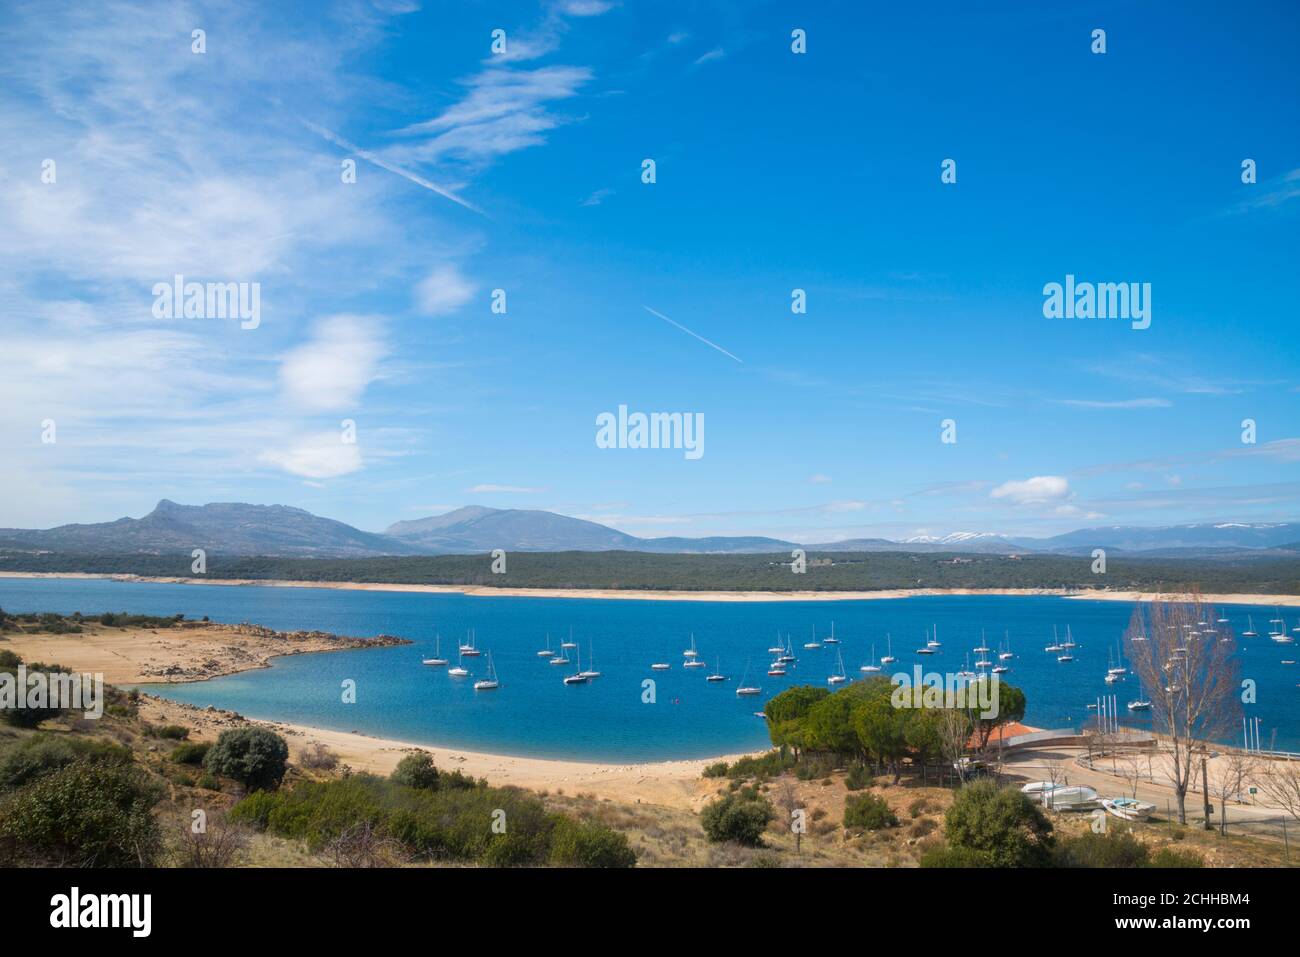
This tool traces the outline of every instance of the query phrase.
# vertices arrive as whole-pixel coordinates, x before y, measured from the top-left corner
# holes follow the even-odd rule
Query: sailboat
[[[1069,626],[1067,626],[1067,641],[1060,644],[1059,647],[1061,651],[1057,658],[1058,662],[1071,662],[1075,659],[1069,650],[1075,645],[1069,635]]]
[[[782,677],[786,675],[786,669],[784,663],[779,659],[772,661],[768,668],[767,675],[775,677]]]
[[[933,631],[927,639],[927,647],[933,648],[937,648],[941,647],[941,643],[937,638],[937,625],[932,625]]]
[[[805,643],[803,647],[808,650],[813,650],[822,648],[823,646],[822,642],[816,640],[815,635],[815,626],[813,632],[813,640],[807,643]]]
[[[889,633],[887,633],[887,655],[882,657],[879,662],[883,665],[893,664],[897,661],[896,657],[892,656],[892,639]]]
[[[751,696],[761,694],[761,687],[749,685],[746,680],[749,672],[749,664],[747,663],[740,685],[736,690],[737,696]]]
[[[832,621],[831,635],[822,642],[825,644],[838,644],[840,643],[839,639],[834,636],[834,622]]]
[[[706,677],[706,682],[722,682],[728,679],[720,671],[720,658],[715,663],[715,672]]]
[[[776,655],[782,654],[785,650],[785,645],[781,641],[780,635],[778,630],[777,637],[777,644],[774,646],[767,649],[768,653]]]
[[[696,668],[707,667],[706,662],[699,658],[694,635],[692,632],[690,640],[690,648],[683,652],[684,659],[683,663],[683,667],[688,668]]]
[[[871,648],[871,658],[869,659],[871,663],[862,665],[859,670],[864,673],[873,673],[882,671],[880,665],[874,663],[876,659],[875,652],[875,645],[873,641]]]
[[[1061,643],[1061,647],[1065,649],[1071,649],[1077,646],[1072,638],[1071,627],[1067,625],[1067,637],[1065,641]]]
[[[787,634],[784,653],[776,660],[784,665],[785,664],[793,663],[796,659],[793,653],[791,636]]]
[[[553,657],[555,654],[551,647],[551,640],[550,640],[549,631],[546,636],[546,647],[535,654],[540,657]]]
[[[1053,639],[1051,644],[1045,647],[1045,651],[1049,653],[1059,653],[1062,649],[1058,636],[1056,625],[1053,628]]]
[[[927,628],[926,633],[927,639],[925,645],[917,649],[915,653],[922,655],[932,655],[936,653],[936,648],[931,642],[929,630]]]
[[[570,626],[570,632],[569,639],[561,643],[561,649],[571,649],[579,647],[573,638],[573,630]]]
[[[999,659],[1004,661],[1011,660],[1014,656],[1010,649],[1009,631],[1007,632],[1003,649],[999,653]]]
[[[965,666],[962,671],[957,672],[956,677],[969,680],[974,679],[976,676],[975,672],[971,671],[969,667],[969,653],[966,654],[965,661]]]
[[[580,674],[588,678],[601,677],[601,672],[594,670],[594,646],[589,642],[589,662],[588,669],[580,671]]]
[[[550,665],[565,665],[569,664],[569,660],[565,651],[565,645],[562,643],[560,652],[550,657],[549,662]]]
[[[435,635],[435,653],[433,657],[421,659],[424,665],[435,666],[445,666],[449,663],[448,660],[440,656],[440,636]]]
[[[683,651],[683,656],[689,659],[693,659],[698,656],[698,652],[696,648],[696,642],[693,633],[691,633],[690,640],[691,641],[689,649]]]
[[[495,669],[491,652],[489,651],[487,656],[488,668],[488,674],[487,678],[476,681],[473,685],[474,690],[495,690],[499,688],[499,683]]]
[[[837,649],[837,654],[838,672],[828,676],[827,680],[828,684],[835,685],[844,683],[847,679],[842,659],[842,655]]]
[[[660,671],[665,671],[670,670],[670,663],[652,663],[651,670]]]
[[[1128,674],[1128,669],[1123,665],[1122,650],[1122,646],[1118,649],[1118,661],[1113,661],[1107,672],[1108,676],[1122,676]]]
[[[580,647],[577,650],[577,662],[578,672],[563,678],[564,684],[569,685],[573,685],[589,683],[592,678],[582,670],[580,655]]]
[[[475,629],[471,628],[469,631],[469,637],[467,643],[461,646],[459,650],[462,655],[466,657],[476,657],[481,655],[481,651],[477,649],[475,645],[476,639]]]
[[[448,670],[448,675],[452,677],[465,677],[470,674],[463,664],[463,653],[458,661],[458,665],[455,667]]]
[[[1248,614],[1248,629],[1242,633],[1242,637],[1257,637],[1258,635],[1253,628],[1253,621]]]
[[[981,629],[981,644],[973,649],[973,651],[979,654],[986,654],[991,650],[987,645],[986,641],[985,630]]]

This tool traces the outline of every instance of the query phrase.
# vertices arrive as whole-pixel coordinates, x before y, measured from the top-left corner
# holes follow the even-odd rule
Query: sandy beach
[[[897,599],[928,596],[1053,596],[1084,600],[1149,601],[1183,594],[1092,589],[898,589],[867,591],[699,591],[595,589],[548,589],[396,583],[328,582],[277,580],[187,578],[91,573],[49,573],[0,571],[0,578],[97,579],[130,582],[144,582],[222,586],[247,586],[336,589],[366,591],[463,594],[468,596],[734,602],[830,601]],[[1300,595],[1256,594],[1201,594],[1202,601],[1213,604],[1243,604],[1300,607]]]

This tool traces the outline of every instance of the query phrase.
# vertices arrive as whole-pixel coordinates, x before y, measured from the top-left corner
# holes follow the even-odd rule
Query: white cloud
[[[416,286],[416,302],[419,309],[426,314],[435,315],[444,315],[454,312],[462,307],[472,299],[478,288],[465,277],[456,265],[445,265],[436,268]]]
[[[466,492],[471,494],[494,493],[535,494],[545,492],[546,488],[517,486],[494,484],[479,484],[466,489]]]
[[[308,412],[354,409],[368,384],[376,378],[379,362],[387,352],[378,321],[371,317],[352,315],[338,315],[324,319],[318,323],[310,340],[290,351],[282,360],[280,378],[286,397],[300,410]]]
[[[716,47],[703,54],[695,60],[693,65],[701,65],[722,58],[726,56],[726,51],[720,47]]]
[[[559,7],[560,11],[566,15],[577,17],[599,16],[611,9],[615,5],[605,0],[561,0]]]
[[[547,110],[548,102],[572,97],[593,76],[588,68],[556,65],[530,70],[490,67],[466,81],[470,91],[460,101],[432,119],[407,126],[398,133],[414,140],[411,144],[391,148],[390,154],[423,163],[446,163],[449,159],[479,167],[499,156],[544,143],[545,134],[568,120]]]
[[[1069,497],[1070,491],[1067,479],[1060,476],[1036,476],[1028,479],[1007,481],[991,490],[990,494],[992,498],[1005,500],[1017,505],[1036,505],[1060,501]]]
[[[832,479],[828,476],[820,473],[812,475],[809,479],[809,482],[813,484],[828,484],[832,482]]]
[[[342,442],[340,432],[321,432],[308,435],[286,448],[268,450],[259,455],[259,460],[276,466],[289,473],[311,479],[321,479],[332,478],[356,472],[363,467],[358,444]]]

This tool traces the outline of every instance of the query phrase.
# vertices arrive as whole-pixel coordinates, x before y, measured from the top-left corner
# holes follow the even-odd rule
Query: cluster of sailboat
[[[690,647],[683,651],[682,667],[689,669],[708,668],[707,662],[701,657],[697,647],[693,632],[690,637]],[[756,696],[762,694],[762,688],[749,682],[750,666],[747,664],[739,686],[736,690],[736,695],[741,697]],[[707,683],[720,684],[729,680],[729,676],[723,673],[720,666],[720,658],[717,658],[713,671],[705,677]],[[670,671],[671,664],[664,662],[651,663],[651,669],[655,671]]]
[[[448,669],[448,677],[459,678],[469,677],[470,673],[464,664],[464,659],[482,656],[483,652],[477,648],[474,629],[469,629],[466,641],[458,647],[458,664]],[[500,684],[491,651],[487,652],[487,676],[472,683],[475,691],[498,690]],[[440,654],[440,635],[435,635],[435,651],[433,656],[421,659],[423,665],[435,667],[446,667],[451,663]]]

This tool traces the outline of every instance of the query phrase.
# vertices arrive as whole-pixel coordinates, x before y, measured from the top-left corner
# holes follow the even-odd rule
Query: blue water
[[[1108,688],[1103,681],[1109,657],[1133,610],[1129,603],[1040,597],[959,596],[860,601],[740,603],[493,597],[249,586],[190,585],[66,579],[0,579],[0,607],[13,611],[177,613],[231,623],[250,621],[280,630],[311,629],[365,636],[387,633],[413,639],[416,645],[283,657],[267,669],[192,684],[149,687],[176,700],[231,709],[251,717],[282,720],[424,743],[507,754],[614,761],[690,758],[761,748],[767,741],[764,722],[754,716],[769,696],[799,682],[822,685],[835,668],[835,650],[804,651],[813,629],[824,638],[834,621],[846,669],[852,678],[869,658],[886,654],[885,633],[893,633],[894,670],[958,671],[985,627],[992,648],[1010,631],[1013,671],[1003,677],[1027,693],[1026,723],[1042,727],[1080,726],[1091,714],[1085,706],[1110,691],[1121,707],[1138,693],[1134,679]],[[1245,713],[1262,719],[1261,738],[1266,748],[1275,732],[1276,747],[1300,751],[1300,666],[1279,663],[1300,656],[1300,646],[1279,646],[1262,637],[1241,642],[1243,676],[1257,681],[1257,700]],[[480,649],[492,651],[502,685],[496,692],[474,692],[472,682],[420,664],[441,632],[443,657],[455,658],[456,646],[472,626]],[[602,677],[585,686],[564,686],[561,678],[574,670],[535,656],[549,630],[556,649],[572,628],[586,662],[591,642]],[[777,631],[791,633],[798,662],[784,679],[765,675]],[[703,681],[714,668],[683,670],[680,663],[693,631],[702,656],[733,678],[722,685]],[[1245,630],[1247,613],[1263,636],[1274,608],[1230,606],[1223,610],[1237,633]],[[1074,663],[1062,664],[1044,651],[1056,624],[1063,635],[1068,623],[1077,643]],[[734,693],[747,661],[763,696],[739,699]],[[933,656],[915,655],[930,625],[937,625],[943,651]],[[356,681],[357,703],[343,704],[341,682]],[[643,703],[643,681],[656,681],[656,703]],[[475,676],[486,671],[485,657],[465,661]],[[649,670],[656,660],[673,664],[668,673]],[[1143,727],[1143,717],[1123,714],[1123,722]],[[1291,611],[1287,631],[1298,622]]]

